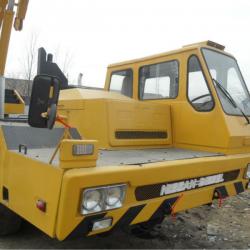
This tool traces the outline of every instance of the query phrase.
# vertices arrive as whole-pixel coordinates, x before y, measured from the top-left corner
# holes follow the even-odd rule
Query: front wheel
[[[158,238],[162,231],[161,227],[162,221],[163,223],[164,218],[159,218],[161,219],[146,222],[135,225],[130,228],[130,233],[135,236],[139,238],[146,239],[151,239]]]
[[[0,236],[4,236],[8,235],[13,234],[19,231],[21,227],[22,222],[22,218],[3,205],[1,203],[0,206]]]

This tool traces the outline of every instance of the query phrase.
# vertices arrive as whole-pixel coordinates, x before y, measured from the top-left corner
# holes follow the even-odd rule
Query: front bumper
[[[246,190],[250,181],[243,178],[245,169],[250,159],[249,154],[246,158],[238,156],[209,157],[202,161],[195,159],[173,162],[148,164],[142,167],[138,166],[108,167],[99,168],[70,170],[65,173],[61,193],[58,218],[56,229],[56,236],[59,240],[63,240],[68,237],[79,237],[88,236],[114,230],[118,228],[149,221],[165,216],[171,213],[171,208],[181,194],[183,194],[182,198],[175,207],[175,212],[181,211],[207,204],[212,203],[215,191],[219,190],[223,191],[223,198],[236,195]],[[185,191],[151,199],[138,200],[135,195],[137,187],[176,180],[181,180],[198,176],[208,176],[213,174],[238,170],[240,171],[236,179],[222,183]],[[97,186],[103,186],[121,183],[127,183],[128,187],[125,202],[123,207],[118,209],[99,213],[83,217],[79,212],[80,208],[80,196],[82,189]],[[93,223],[104,218],[112,218],[112,226],[98,231],[92,231]]]

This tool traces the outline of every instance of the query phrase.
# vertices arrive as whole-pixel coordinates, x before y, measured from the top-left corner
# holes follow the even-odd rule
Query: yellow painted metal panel
[[[108,130],[107,125],[108,127],[107,120],[106,107],[105,103],[101,100],[97,99],[98,100],[85,100],[85,108],[80,110],[74,110],[70,109],[68,110],[64,110],[60,108],[58,111],[60,115],[67,117],[67,123],[73,127],[76,127],[83,138],[90,140],[98,140],[99,148],[108,148],[109,146],[108,136],[107,132]]]
[[[93,100],[86,96],[83,109],[77,110],[74,105],[79,101],[79,107],[81,106],[82,100],[88,92],[80,90],[79,91],[73,90],[73,92],[67,91],[62,91],[59,106],[59,113],[67,117],[67,120],[70,125],[76,127],[84,138],[98,140],[100,148],[109,148],[112,146],[148,146],[152,145],[156,146],[163,145],[170,145],[172,142],[170,107],[162,104],[142,103],[115,93],[110,93],[103,91],[93,91],[92,96]],[[117,140],[115,137],[115,131],[120,130],[161,131],[166,132],[168,135],[167,139],[141,140]],[[74,104],[72,108],[64,108],[67,107],[71,107],[71,99]],[[72,95],[76,93],[78,95]]]
[[[140,145],[168,145],[172,144],[170,107],[165,105],[157,104],[151,104],[139,102],[112,101],[111,101],[107,103],[109,129],[108,133],[111,146],[127,146],[131,145],[135,146]],[[163,139],[156,138],[150,139],[117,139],[115,135],[116,131],[142,131],[165,132],[167,135],[167,137]]]
[[[24,114],[25,108],[25,103],[23,99],[19,93],[17,92],[19,91],[13,90],[14,94],[17,99],[19,103],[5,103],[5,114]]]
[[[23,114],[25,109],[25,104],[21,103],[19,104],[15,104],[5,103],[5,114]]]
[[[106,216],[111,216],[116,221],[123,215],[128,208],[134,206],[142,204],[147,204],[147,212],[142,212],[134,223],[148,220],[154,210],[164,199],[173,197],[177,195],[171,195],[147,201],[136,201],[134,192],[136,187],[151,184],[162,183],[215,174],[240,169],[241,171],[238,180],[242,180],[243,173],[247,164],[250,160],[250,154],[245,155],[225,156],[210,157],[199,159],[182,160],[148,164],[141,166],[136,166],[104,167],[81,169],[70,170],[65,173],[63,181],[57,227],[57,236],[61,241],[70,234],[74,229],[84,218],[79,212],[81,193],[83,189],[98,186],[102,186],[114,184],[124,183],[128,184],[128,188],[124,208],[108,212]],[[211,202],[211,192],[220,184],[196,190],[188,191],[188,195],[184,200],[183,205],[177,209],[182,210]],[[153,202],[158,204],[151,205]],[[230,193],[231,196],[236,193]]]
[[[0,129],[0,185],[6,187],[9,192],[9,200],[7,201],[3,200],[2,193],[0,191],[0,202],[28,221],[53,238],[55,235],[55,227],[57,216],[59,199],[60,197],[61,183],[63,175],[63,170],[41,162],[34,160],[23,155],[8,151],[5,141],[2,129]],[[47,210],[45,214],[36,208],[36,203],[39,198],[47,202]]]
[[[2,162],[1,169],[4,167],[4,172],[2,178],[2,185],[9,189],[9,200],[5,201],[1,198],[1,202],[12,210],[50,236],[54,238],[55,232],[55,225],[57,216],[57,212],[61,186],[61,182],[63,174],[63,170],[38,161],[33,160],[20,154],[5,151],[5,155],[4,162]],[[36,202],[40,199],[46,202],[46,213],[41,212],[36,206]]]
[[[98,157],[98,145],[97,141],[91,140],[64,140],[61,142],[59,154],[60,160],[60,167],[65,169],[68,168],[76,168],[91,167],[95,167],[96,165],[96,161]],[[73,155],[73,145],[87,145],[85,144],[90,144],[94,146],[94,149],[93,154],[87,155]]]

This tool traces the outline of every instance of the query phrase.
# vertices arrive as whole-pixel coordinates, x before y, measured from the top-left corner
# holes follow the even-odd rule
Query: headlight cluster
[[[110,186],[94,188],[84,190],[82,194],[81,211],[81,213],[85,215],[97,212],[109,210],[122,207],[125,196],[127,186],[124,184],[120,185]]]

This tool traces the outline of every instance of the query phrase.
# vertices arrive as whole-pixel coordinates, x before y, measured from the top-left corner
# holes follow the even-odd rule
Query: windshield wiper
[[[237,104],[234,100],[229,92],[225,89],[223,85],[219,83],[216,79],[212,78],[212,79],[219,88],[227,98],[233,106],[233,107],[238,109],[242,114],[246,120],[248,125],[249,123],[250,125],[250,121],[246,114],[244,112]]]

